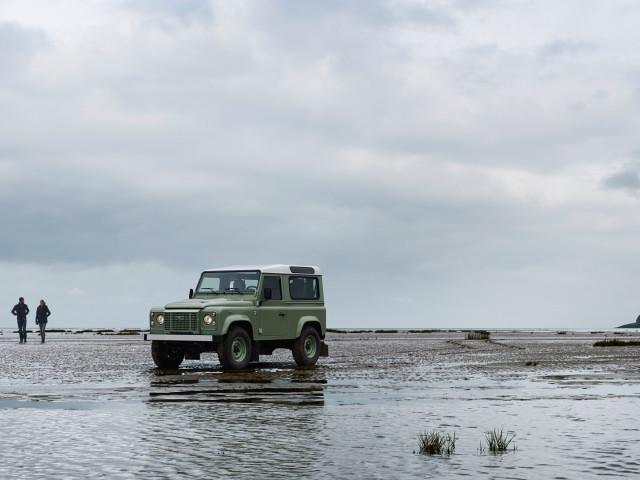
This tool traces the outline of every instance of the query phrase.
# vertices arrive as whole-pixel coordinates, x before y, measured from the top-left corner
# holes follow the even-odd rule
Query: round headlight
[[[203,321],[206,325],[215,325],[215,322],[213,318],[215,315],[212,315],[208,314],[204,316]]]
[[[159,325],[162,325],[164,322],[164,316],[161,314],[157,316],[156,320]]]

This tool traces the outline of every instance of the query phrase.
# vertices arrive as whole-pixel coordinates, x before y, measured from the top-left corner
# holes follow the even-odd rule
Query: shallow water
[[[594,348],[592,343],[613,333],[570,332],[492,332],[491,341],[465,341],[463,332],[375,334],[329,334],[330,358],[322,358],[316,368],[296,368],[289,352],[282,350],[245,372],[222,372],[214,355],[203,355],[202,361],[185,361],[179,370],[165,371],[154,368],[149,345],[138,338],[84,334],[49,334],[47,343],[17,344],[17,335],[5,331],[1,336],[0,421],[2,428],[0,478],[250,478],[544,478],[637,477],[640,473],[640,457],[634,450],[640,427],[637,413],[640,394],[640,347]],[[417,454],[417,434],[433,429],[456,434],[456,451],[452,457],[431,457]],[[514,432],[517,449],[498,456],[479,451],[486,432],[498,427]],[[637,338],[638,332],[625,332],[623,339]]]

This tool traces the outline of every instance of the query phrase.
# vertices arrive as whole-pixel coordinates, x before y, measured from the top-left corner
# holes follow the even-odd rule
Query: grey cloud
[[[634,193],[640,191],[640,163],[636,162],[629,164],[622,169],[612,174],[605,177],[602,182],[605,188],[612,189],[617,189],[629,191]]]
[[[479,45],[474,45],[466,49],[466,53],[472,56],[478,56],[483,57],[492,55],[499,52],[499,47],[495,44],[477,44]]]
[[[213,14],[210,2],[207,0],[182,0],[178,2],[170,0],[126,0],[121,3],[122,8],[135,12],[143,16],[156,19],[161,26],[169,26],[174,19],[186,27],[192,23],[210,23],[213,18]]]
[[[292,22],[301,22],[305,24],[317,24],[327,19],[336,19],[340,17],[346,17],[354,19],[361,23],[379,26],[389,25],[391,21],[389,11],[381,0],[356,0],[346,3],[336,0],[329,0],[322,2],[304,1],[274,0],[276,1],[263,3],[267,10],[272,10],[275,5],[278,15],[288,19]]]
[[[25,28],[15,23],[0,21],[0,63],[5,75],[14,70],[20,70],[25,68],[30,64],[33,59],[34,55],[40,51],[49,47],[49,41],[44,33],[36,29]]]
[[[342,70],[358,71],[362,67],[376,68],[389,59],[406,57],[407,53],[389,41],[395,28],[410,25],[448,31],[457,23],[447,7],[429,7],[390,2],[361,0],[350,2],[331,1],[327,2],[291,2],[284,0],[278,0],[273,2],[256,3],[255,27],[265,32],[264,40],[268,42],[286,58],[295,62],[328,58]]]
[[[541,57],[545,59],[553,58],[565,55],[579,55],[579,54],[592,52],[597,50],[597,46],[590,42],[571,40],[565,40],[557,39],[545,45],[541,46],[538,50]]]
[[[609,92],[606,90],[601,88],[594,92],[593,97],[594,99],[603,100],[608,98],[609,96]]]
[[[127,151],[130,145],[143,144],[145,149],[179,153],[181,141],[192,141],[204,133],[213,139],[226,136],[234,129],[275,133],[277,138],[286,137],[292,129],[309,138],[347,147],[362,147],[421,154],[437,151],[464,151],[464,158],[512,161],[539,153],[551,164],[555,162],[545,149],[550,143],[538,141],[540,137],[560,138],[556,128],[543,120],[528,125],[526,106],[510,112],[503,103],[477,111],[479,125],[497,124],[491,133],[500,135],[503,139],[489,144],[467,129],[475,125],[473,118],[458,108],[451,108],[442,92],[432,92],[428,85],[407,87],[406,78],[400,73],[409,64],[420,61],[409,57],[400,44],[395,44],[365,16],[355,15],[368,7],[379,16],[386,6],[364,2],[348,7],[345,14],[353,17],[353,29],[332,29],[331,23],[315,20],[305,9],[313,6],[291,7],[304,10],[309,26],[295,23],[263,7],[251,28],[261,33],[257,37],[266,39],[263,45],[226,44],[213,38],[201,43],[177,43],[175,56],[158,54],[156,46],[139,37],[128,54],[87,60],[94,77],[86,79],[86,84],[69,92],[77,100],[100,89],[112,97],[123,114],[156,113],[165,119],[162,126],[135,129],[106,125],[95,125],[94,132],[85,132],[91,126],[68,124],[66,132],[85,131],[75,144],[79,148]],[[315,68],[320,58],[328,58],[326,76],[336,83],[336,88],[323,88],[321,80],[303,76]],[[463,73],[461,77],[479,79],[477,85],[501,87],[496,70],[484,69],[477,75]],[[448,84],[446,92],[458,104],[476,102],[474,91]],[[459,72],[460,65],[448,64],[441,72],[446,76]],[[297,91],[292,92],[288,75],[301,76]],[[61,102],[68,114],[64,121],[69,121],[75,111],[73,104]],[[337,3],[323,12],[341,12]],[[433,61],[434,72],[443,64]],[[496,156],[495,149],[502,149],[506,154]],[[516,114],[518,121],[503,117]],[[524,156],[518,153],[527,145]]]
[[[420,6],[414,5],[403,10],[400,10],[400,13],[397,18],[398,20],[417,24],[423,27],[440,27],[444,30],[454,29],[457,25],[457,22],[454,16],[449,12],[442,8],[428,8],[423,5]]]
[[[480,10],[484,11],[489,10],[496,10],[500,8],[504,8],[506,6],[510,6],[509,3],[502,0],[455,0],[453,3],[456,7],[464,11],[475,11]]]
[[[177,174],[174,184],[149,192],[136,188],[133,180],[153,182],[156,172],[131,168],[131,178],[111,178],[91,173],[89,169],[71,169],[55,174],[53,170],[39,171],[39,178],[45,179],[57,175],[56,182],[15,183],[3,200],[0,224],[21,226],[8,230],[0,240],[0,251],[4,261],[32,261],[47,264],[66,262],[85,264],[139,261],[162,261],[167,264],[197,268],[207,265],[280,262],[284,258],[299,258],[340,270],[352,267],[363,273],[381,271],[400,275],[421,265],[432,275],[454,277],[464,272],[481,270],[491,256],[495,268],[512,269],[529,263],[539,265],[547,254],[540,253],[540,234],[530,230],[522,220],[518,206],[494,200],[443,198],[425,191],[397,188],[381,179],[373,180],[331,168],[314,167],[313,163],[322,161],[322,157],[312,156],[296,165],[289,158],[282,164],[265,159],[254,163],[210,161],[191,177],[192,184],[182,184]]]
[[[377,0],[354,0],[346,3],[338,0],[330,0],[321,2],[277,0],[273,2],[265,2],[269,7],[273,4],[278,5],[280,13],[294,21],[316,24],[319,19],[337,20],[341,18],[346,18],[355,23],[369,25],[373,27],[390,27],[400,22],[407,21],[436,26],[452,27],[455,23],[453,19],[446,9],[442,8],[427,7],[423,5],[395,3]]]

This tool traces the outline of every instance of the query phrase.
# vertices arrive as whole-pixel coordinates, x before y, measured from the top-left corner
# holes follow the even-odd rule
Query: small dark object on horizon
[[[475,331],[471,331],[466,333],[466,339],[469,340],[486,340],[490,339],[490,332],[489,332],[485,330],[479,330]]]

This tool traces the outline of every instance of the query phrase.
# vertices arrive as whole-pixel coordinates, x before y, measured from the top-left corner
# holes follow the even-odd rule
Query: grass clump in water
[[[615,339],[609,340],[604,340],[596,342],[592,345],[595,347],[610,347],[631,346],[636,346],[640,345],[640,341],[636,340],[632,340],[626,341]]]
[[[507,451],[515,436],[515,434],[511,434],[511,432],[504,432],[504,428],[499,430],[496,427],[493,431],[486,433],[485,440],[488,450],[492,453],[502,453]],[[513,448],[514,452],[517,448],[514,443]]]
[[[455,431],[452,437],[449,433],[444,434],[434,430],[430,432],[426,432],[418,435],[419,447],[419,453],[429,455],[444,455],[449,456],[453,454],[455,450],[455,441],[456,443]]]
[[[490,338],[490,332],[489,332],[485,330],[479,330],[475,331],[471,331],[466,333],[466,339],[469,340],[489,340]]]

